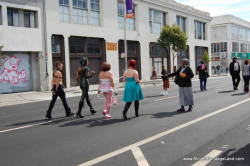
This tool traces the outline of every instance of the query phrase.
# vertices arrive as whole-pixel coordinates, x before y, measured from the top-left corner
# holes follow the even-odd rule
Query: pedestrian
[[[102,70],[100,74],[99,75],[99,83],[98,94],[103,93],[104,97],[105,97],[105,101],[104,108],[102,113],[105,117],[106,118],[110,118],[113,117],[109,114],[111,106],[112,106],[112,102],[113,92],[115,86],[114,85],[114,80],[112,72],[110,71],[111,69],[111,65],[109,63],[105,62],[102,65]]]
[[[130,60],[128,65],[128,69],[124,72],[124,76],[123,78],[126,83],[125,84],[125,88],[123,97],[123,101],[126,102],[125,107],[124,105],[123,116],[124,120],[127,120],[127,112],[133,102],[134,102],[135,112],[135,116],[138,117],[139,115],[139,101],[144,99],[140,85],[141,81],[139,78],[138,72],[136,69],[136,61],[134,60]]]
[[[229,70],[227,66],[226,68],[226,74],[228,74],[228,70]]]
[[[153,81],[153,85],[155,85],[155,81],[157,80],[157,74],[156,69],[157,68],[153,67],[152,72],[152,76],[151,77]]]
[[[52,114],[52,110],[58,97],[59,96],[62,102],[66,113],[66,118],[75,114],[71,113],[71,110],[68,105],[66,100],[66,96],[64,90],[64,88],[62,80],[63,76],[62,77],[63,64],[60,62],[56,62],[55,67],[55,71],[53,72],[53,76],[51,84],[52,90],[51,88],[52,94],[52,99],[49,105],[49,107],[46,114],[46,118],[51,119],[52,119],[51,112]]]
[[[166,71],[165,66],[162,66],[162,71],[161,72],[163,83],[163,92],[162,90],[161,95],[165,96],[168,95],[167,89],[169,88],[169,78],[167,76],[167,69]]]
[[[198,67],[197,68],[198,74],[199,72],[200,86],[200,90],[203,91],[205,90],[206,92],[207,88],[206,87],[207,83],[207,79],[209,76],[207,69],[207,67],[202,60],[201,62],[200,60],[200,63]]]
[[[232,78],[233,86],[234,90],[238,90],[238,86],[240,82],[241,78],[240,77],[240,72],[241,70],[239,62],[238,62],[236,57],[233,57],[232,62],[230,64],[229,71]]]
[[[242,68],[242,74],[244,81],[244,92],[247,93],[249,92],[249,87],[250,73],[250,68],[249,61],[247,60],[245,60],[243,65]]]
[[[185,112],[185,106],[189,106],[188,110],[186,111],[191,112],[193,109],[194,102],[193,98],[192,83],[192,79],[194,76],[192,69],[189,66],[189,60],[187,59],[182,59],[182,64],[180,68],[175,72],[167,75],[169,76],[167,77],[171,77],[175,76],[175,81],[174,81],[179,87],[179,96],[180,104],[181,108],[176,111],[178,112]]]
[[[89,83],[88,79],[95,75],[95,71],[90,71],[89,67],[88,66],[88,59],[86,57],[82,57],[80,61],[80,66],[77,73],[77,80],[79,80],[80,86],[82,93],[81,100],[80,98],[77,114],[77,118],[82,118],[85,116],[82,116],[81,112],[82,108],[84,105],[85,99],[90,109],[90,111],[92,115],[96,113],[96,112],[93,107],[90,101],[89,96]]]

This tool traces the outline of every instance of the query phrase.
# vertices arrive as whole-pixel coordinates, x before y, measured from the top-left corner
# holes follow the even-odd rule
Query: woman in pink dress
[[[102,65],[102,70],[100,74],[99,75],[99,88],[98,93],[103,93],[103,94],[105,98],[105,102],[103,112],[102,112],[105,117],[105,118],[109,118],[113,117],[109,114],[111,106],[112,106],[112,101],[114,86],[114,81],[112,72],[110,71],[111,67],[111,65],[109,63],[105,62]]]

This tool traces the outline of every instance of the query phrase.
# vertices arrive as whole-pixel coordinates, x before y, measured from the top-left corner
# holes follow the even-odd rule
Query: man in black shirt
[[[241,78],[240,79],[240,74],[241,68],[239,62],[238,62],[236,57],[233,57],[232,62],[230,64],[229,68],[230,74],[232,78],[234,89],[234,90],[238,90],[238,86],[240,82]]]

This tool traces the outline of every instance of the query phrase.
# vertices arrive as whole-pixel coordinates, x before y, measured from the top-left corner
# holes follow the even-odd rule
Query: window
[[[250,44],[248,44],[248,53],[250,53]]]
[[[20,18],[18,9],[9,8],[7,9],[8,21],[8,25],[11,26],[19,26],[19,22]]]
[[[88,39],[87,46],[87,53],[92,54],[100,54],[101,52],[101,43],[99,39]]]
[[[85,46],[84,48],[86,41],[85,43],[85,38],[81,37],[70,37],[70,43],[69,41],[70,47],[70,53],[84,53],[87,51],[84,51]]]
[[[60,21],[65,22],[69,22],[69,0],[59,0],[59,7]]]
[[[99,0],[91,0],[90,4],[92,5],[90,5],[91,7],[90,11],[89,24],[94,25],[100,25],[100,7]]]
[[[195,21],[195,39],[206,40],[206,29],[205,31],[206,27],[206,24],[202,22],[198,21]]]
[[[36,18],[36,13],[33,11],[24,11],[24,27],[28,27],[33,28],[37,27]]]
[[[122,1],[118,1],[118,23],[119,29],[124,29],[124,8],[123,3]],[[135,18],[128,18],[126,19],[127,23],[127,30],[131,31],[135,31],[136,27],[135,29]]]
[[[242,28],[240,28],[239,31],[239,36],[240,40],[245,40],[246,42],[247,38],[247,33],[246,29]]]
[[[2,25],[3,24],[2,19],[2,7],[0,5],[0,25]]]
[[[32,11],[19,9],[11,8],[7,8],[8,21],[8,25],[11,26],[27,27],[30,28],[37,28],[38,26],[38,21],[37,13],[36,11]]]
[[[177,23],[177,24],[180,28],[182,32],[186,32],[186,18],[181,16],[177,16],[177,21],[176,19]]]
[[[87,8],[88,10],[87,4],[88,6],[87,1],[88,0],[73,0],[73,4],[72,15],[73,23],[86,24],[87,24],[88,17],[88,13]]]
[[[52,44],[52,53],[61,53],[60,42],[60,37],[58,36],[52,36],[51,40]]]
[[[247,44],[243,43],[240,44],[241,48],[241,52],[243,53],[247,53]]]
[[[211,30],[211,37],[212,41],[225,40],[227,40],[227,35],[228,37],[227,32],[227,26],[215,26],[217,27],[212,27]]]
[[[239,52],[239,43],[237,42],[232,42],[232,52],[236,52],[235,53]]]
[[[164,20],[165,17],[163,12],[157,10],[151,9],[149,11],[149,21],[151,32],[152,33],[156,34],[160,34],[163,26],[164,26],[165,21]]]
[[[238,26],[234,25],[233,24],[231,28],[232,32],[232,39],[234,40],[238,40],[239,38],[239,30]]]

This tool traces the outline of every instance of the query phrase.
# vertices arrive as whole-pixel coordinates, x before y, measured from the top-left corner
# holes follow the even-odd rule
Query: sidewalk
[[[48,91],[42,92],[33,91],[31,92],[14,93],[10,94],[0,94],[0,108],[6,106],[16,105],[21,104],[36,102],[45,101],[51,100],[51,92]],[[78,85],[78,87],[74,87],[66,89],[65,90],[67,98],[76,97],[81,96],[81,91],[79,87]],[[98,86],[99,85],[91,85],[90,88],[90,93],[88,94],[97,94]],[[143,87],[153,86],[153,81],[145,81],[147,82],[143,82]],[[125,83],[119,83],[117,84],[116,85],[118,91],[119,91],[123,90],[124,84]],[[162,80],[160,79],[159,79],[154,82],[157,84],[162,84]],[[227,75],[221,75],[219,76],[211,76],[214,77],[222,77]],[[196,75],[194,79],[198,79],[198,77]],[[173,82],[173,80],[170,81]]]

